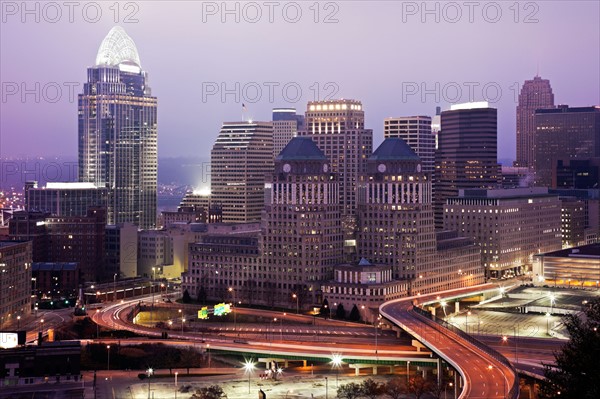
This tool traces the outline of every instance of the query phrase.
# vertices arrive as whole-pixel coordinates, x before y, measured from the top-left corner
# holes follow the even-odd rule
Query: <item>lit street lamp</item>
[[[248,394],[252,393],[251,392],[251,374],[254,369],[255,363],[250,359],[245,362],[244,367],[245,372],[249,373],[248,374]]]
[[[177,371],[173,374],[175,374],[175,399],[177,399],[178,384],[177,381],[178,376],[178,372]]]
[[[186,320],[185,318],[182,318],[182,322],[181,326],[182,330],[181,331],[183,335],[184,329],[184,324]]]
[[[296,310],[297,312],[295,313],[299,314],[299,299],[298,295],[294,293],[292,296],[296,301]]]
[[[20,322],[21,316],[19,315],[17,316],[18,326],[18,330],[20,330]]]
[[[146,371],[148,379],[148,399],[150,399],[151,396],[150,379],[153,374],[153,370],[154,371],[152,368],[148,368]]]
[[[237,332],[237,324],[236,315],[237,313],[235,307],[236,309],[236,293],[233,287],[229,287],[228,290],[233,296],[233,306],[232,310],[234,318],[234,333]]]
[[[332,365],[336,370],[336,388],[340,387],[339,386],[339,370],[342,364],[342,356],[338,354],[334,354],[331,361]]]
[[[323,377],[325,378],[326,386],[326,399],[328,399],[328,377]]]
[[[107,371],[111,370],[110,369],[110,345],[108,345],[106,346],[107,352]]]
[[[549,333],[549,322],[550,316],[551,316],[549,312],[546,313],[547,327],[547,335],[551,335]]]

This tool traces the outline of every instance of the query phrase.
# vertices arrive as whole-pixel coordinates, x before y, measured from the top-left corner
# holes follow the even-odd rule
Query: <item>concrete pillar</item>
[[[289,364],[288,360],[286,359],[284,363],[284,368],[288,369],[286,368],[288,368],[288,364]]]
[[[360,369],[358,365],[355,368],[355,376],[359,376],[360,374]]]
[[[457,300],[455,303],[455,313],[457,313],[458,314],[460,310],[460,304]]]
[[[392,374],[394,373],[394,366],[392,365],[390,366],[389,367],[389,373]]]
[[[433,316],[435,316],[436,312],[436,308],[432,306],[431,308],[430,306],[430,311]]]
[[[377,371],[377,366],[373,366],[373,375],[377,375],[378,374]]]
[[[307,367],[307,360],[303,360],[303,367]]]
[[[427,369],[423,367],[422,370],[422,375],[423,379],[427,379]]]

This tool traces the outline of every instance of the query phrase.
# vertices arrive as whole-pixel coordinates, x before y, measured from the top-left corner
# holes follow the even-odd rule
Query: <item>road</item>
[[[416,338],[454,367],[463,376],[464,388],[459,398],[482,399],[500,399],[510,397],[508,393],[515,385],[518,393],[518,376],[508,362],[499,360],[460,335],[450,331],[414,311],[413,302],[417,304],[436,300],[436,298],[466,293],[475,292],[498,287],[492,284],[487,284],[476,287],[466,288],[413,297],[399,299],[385,303],[380,308],[380,313],[389,321],[400,327]]]

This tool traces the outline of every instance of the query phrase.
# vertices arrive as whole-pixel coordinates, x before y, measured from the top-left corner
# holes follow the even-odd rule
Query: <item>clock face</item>
[[[291,170],[291,165],[286,163],[286,164],[283,165],[283,170],[285,173],[289,173]]]
[[[323,166],[323,172],[326,172],[324,173],[328,172],[328,166],[329,165],[325,164]]]
[[[386,170],[386,165],[384,164],[380,164],[379,163],[378,168],[377,168],[380,173],[384,173]]]

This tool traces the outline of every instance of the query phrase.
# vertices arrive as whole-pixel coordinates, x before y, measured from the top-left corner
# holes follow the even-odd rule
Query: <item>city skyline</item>
[[[463,93],[456,103],[469,101],[469,85],[475,84],[473,100],[482,100],[481,89],[488,83],[491,95],[495,87],[502,88],[502,97],[490,105],[498,108],[499,140],[499,159],[515,159],[516,138],[515,125],[517,98],[523,82],[538,74],[552,83],[556,105],[585,106],[598,104],[598,4],[585,2],[562,4],[538,2],[535,9],[521,9],[516,24],[514,11],[503,5],[502,17],[497,23],[475,11],[471,24],[464,9],[462,19],[452,24],[447,9],[441,6],[439,15],[428,15],[401,8],[407,5],[379,2],[376,7],[365,7],[366,2],[339,2],[336,9],[320,10],[319,23],[313,22],[314,12],[304,5],[302,17],[296,24],[288,22],[275,12],[273,24],[267,21],[247,22],[248,16],[241,10],[237,24],[233,15],[221,23],[221,9],[214,15],[199,4],[172,9],[161,2],[140,2],[135,10],[121,9],[117,24],[107,5],[98,24],[87,23],[77,12],[71,25],[65,18],[52,26],[42,14],[39,23],[4,10],[1,39],[3,59],[12,59],[2,67],[3,97],[0,130],[0,156],[76,155],[76,100],[69,101],[69,91],[80,92],[85,80],[84,68],[93,65],[96,46],[114,25],[122,26],[134,40],[142,55],[145,69],[152,72],[150,83],[161,104],[158,119],[162,135],[159,139],[160,156],[208,156],[206,143],[214,142],[222,120],[237,120],[245,103],[247,116],[257,120],[270,120],[271,108],[294,107],[303,115],[307,102],[327,97],[360,99],[365,108],[365,128],[374,130],[374,146],[383,141],[383,120],[387,117],[419,115],[433,116],[436,105],[448,110],[455,88],[460,87]],[[340,63],[340,58],[325,56],[345,36],[356,50],[351,63]],[[153,29],[163,16],[165,7],[181,20],[177,29]],[[294,87],[301,87],[302,95],[294,102],[286,102],[280,88],[290,83],[290,97]],[[234,87],[240,83],[239,98],[231,95],[221,102],[221,86]],[[255,102],[251,101],[253,85],[244,93],[244,85],[253,82],[262,88],[262,96]],[[356,34],[355,25],[377,21],[378,28]],[[21,102],[21,87],[34,90],[36,81],[39,85],[39,103],[35,102],[35,94],[27,94]],[[368,44],[378,40],[384,43],[397,43],[398,51]],[[54,82],[62,89],[62,96],[52,103],[55,88]],[[138,23],[124,23],[124,18],[134,12]],[[268,98],[268,84],[274,84],[274,97]],[[312,56],[319,59],[318,68],[308,61]],[[323,23],[330,13],[337,23]],[[185,83],[178,83],[174,76],[187,76]],[[251,61],[243,63],[233,62],[238,56]],[[34,68],[40,59],[44,60],[44,68]],[[556,30],[563,32],[559,38],[549,35]],[[426,57],[412,57],[417,52],[424,52]],[[406,40],[407,33],[419,40]],[[478,29],[478,36],[472,36],[472,29]],[[73,52],[71,48],[90,49]],[[32,50],[23,53],[23,45]],[[25,118],[33,113],[39,117]]]

